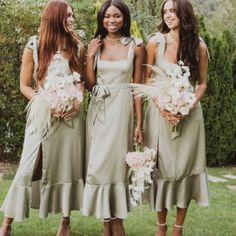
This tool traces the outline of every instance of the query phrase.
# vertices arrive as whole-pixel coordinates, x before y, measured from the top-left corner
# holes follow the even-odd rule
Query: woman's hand
[[[101,39],[100,38],[96,38],[92,40],[91,41],[88,47],[88,52],[87,54],[89,58],[90,58],[94,57],[99,47],[103,44]]]
[[[165,110],[161,109],[159,105],[158,106],[158,102],[157,98],[154,98],[153,101],[159,110],[161,114],[165,119],[166,120],[172,125],[176,125],[177,124],[183,120],[184,120],[184,116],[177,114],[173,114]]]
[[[134,136],[135,142],[139,143],[137,144],[142,144],[143,142],[143,137],[144,133],[143,130],[137,127],[135,129]]]
[[[78,100],[74,100],[73,105],[73,107],[69,110],[68,111],[61,114],[61,118],[62,118],[66,121],[70,120],[76,115],[79,110],[80,106],[80,102]]]

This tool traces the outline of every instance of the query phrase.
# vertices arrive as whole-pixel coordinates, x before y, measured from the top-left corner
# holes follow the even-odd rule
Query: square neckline
[[[118,62],[127,62],[129,60],[130,52],[132,46],[132,42],[131,42],[128,47],[128,51],[127,54],[126,59],[111,60],[109,60],[101,59],[101,47],[99,50],[98,61],[105,62],[113,62],[111,63]]]

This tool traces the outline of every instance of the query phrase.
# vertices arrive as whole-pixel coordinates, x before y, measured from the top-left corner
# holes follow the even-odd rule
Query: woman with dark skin
[[[66,112],[58,113],[51,111],[51,117],[56,117],[56,122],[52,123],[50,135],[45,137],[38,143],[39,140],[36,134],[28,131],[32,121],[27,120],[24,144],[20,164],[15,177],[6,198],[2,205],[1,209],[4,213],[4,218],[2,226],[0,230],[0,236],[6,236],[11,234],[11,225],[13,221],[22,221],[29,216],[29,207],[38,208],[40,217],[44,218],[48,216],[48,213],[56,213],[61,212],[62,216],[61,222],[56,236],[66,236],[70,235],[70,212],[73,210],[80,210],[82,207],[82,203],[84,184],[83,178],[84,138],[84,117],[82,105],[75,99],[72,108]],[[48,3],[44,9],[41,20],[39,32],[39,39],[35,36],[31,37],[24,50],[20,78],[20,88],[23,95],[31,101],[37,94],[37,90],[44,85],[46,80],[51,76],[65,77],[74,76],[75,72],[83,77],[84,51],[83,45],[73,30],[74,20],[74,15],[72,7],[65,1],[61,0],[53,0]],[[83,84],[78,80],[76,85],[79,91],[84,90]],[[37,88],[32,87],[33,79],[37,85]]]
[[[141,99],[134,99],[129,88],[129,82],[141,83],[142,79],[142,65],[144,61],[145,53],[145,48],[140,39],[130,37],[130,17],[128,8],[121,0],[109,0],[104,2],[98,14],[98,23],[96,35],[89,45],[87,59],[87,85],[92,91],[92,96],[87,114],[86,139],[86,157],[88,165],[84,197],[83,213],[88,216],[92,215],[103,220],[104,220],[104,236],[121,236],[125,235],[123,224],[123,219],[127,218],[127,214],[129,210],[128,183],[126,178],[127,174],[127,166],[124,158],[127,152],[132,150],[133,142],[133,104],[134,102],[137,120],[134,135],[137,142],[142,142],[142,133]]]
[[[173,236],[178,236],[182,235],[182,230],[189,203],[193,198],[199,205],[208,206],[208,193],[206,167],[204,123],[200,101],[206,89],[206,83],[208,60],[207,48],[205,44],[198,36],[198,29],[196,20],[191,3],[187,0],[165,0],[162,5],[161,10],[162,21],[160,25],[160,32],[154,34],[150,39],[147,45],[147,64],[159,66],[164,72],[174,69],[178,61],[182,60],[184,64],[190,67],[191,75],[190,81],[193,85],[195,89],[196,100],[187,117],[179,115],[174,115],[166,111],[157,108],[158,101],[151,101],[148,107],[144,126],[145,136],[145,144],[156,149],[158,153],[157,164],[157,170],[151,192],[151,207],[157,211],[157,223],[158,227],[156,235],[161,236],[166,236],[167,228],[166,220],[168,211],[175,204],[177,208],[176,218],[173,229]],[[145,78],[155,77],[155,74],[150,67],[146,67]],[[177,133],[173,134],[170,126],[177,123]]]

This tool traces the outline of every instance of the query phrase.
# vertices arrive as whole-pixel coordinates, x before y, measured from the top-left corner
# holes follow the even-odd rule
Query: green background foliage
[[[236,96],[235,92],[236,88],[236,26],[233,24],[236,11],[236,2],[233,0],[225,0],[223,4],[221,0],[192,0],[193,4],[198,15],[201,36],[203,37],[208,46],[211,58],[209,66],[208,77],[208,89],[202,101],[205,121],[207,150],[207,158],[208,164],[214,166],[232,164],[236,162]],[[41,10],[47,2],[46,0],[0,0],[0,72],[0,156],[0,161],[18,161],[21,153],[24,133],[25,117],[24,111],[27,101],[20,93],[19,88],[19,76],[22,52],[27,41],[30,36],[36,34],[39,26]],[[137,21],[138,29],[146,43],[148,39],[148,35],[157,31],[157,27],[159,20],[159,12],[162,0],[127,0],[133,20]],[[100,2],[95,0],[71,0],[76,16],[77,29],[85,46],[93,37],[96,26],[96,14],[100,6]],[[81,29],[85,34],[81,34]]]

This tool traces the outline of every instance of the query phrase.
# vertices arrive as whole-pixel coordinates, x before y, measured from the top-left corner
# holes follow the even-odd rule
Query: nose
[[[110,17],[109,20],[110,24],[111,23],[115,22],[115,18],[114,17]]]

